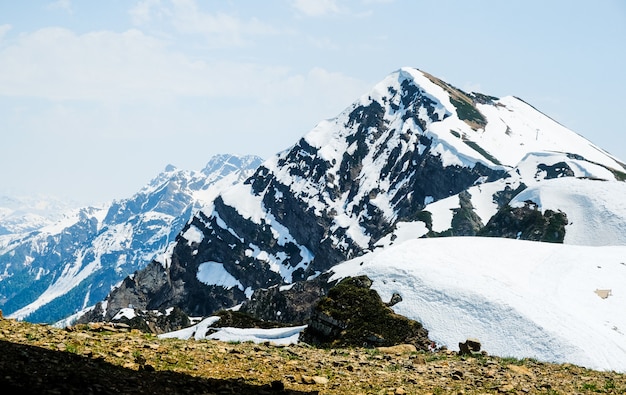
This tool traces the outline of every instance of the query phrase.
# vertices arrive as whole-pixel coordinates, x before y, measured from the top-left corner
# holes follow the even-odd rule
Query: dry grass
[[[556,365],[527,360],[504,359],[486,356],[466,359],[450,352],[427,353],[409,352],[405,349],[320,349],[303,346],[278,347],[269,344],[235,343],[205,341],[161,339],[137,331],[119,332],[100,324],[66,330],[0,319],[0,388],[16,390],[20,393],[80,394],[99,393],[123,394],[130,393],[257,394],[288,393],[351,394],[436,394],[523,393],[538,394],[603,393],[620,394],[626,392],[626,377],[622,374],[594,371],[571,365]]]

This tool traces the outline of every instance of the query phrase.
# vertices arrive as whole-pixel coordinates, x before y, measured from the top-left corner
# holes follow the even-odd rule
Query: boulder
[[[347,277],[329,290],[327,295],[321,298],[315,307],[307,328],[301,335],[300,341],[325,347],[348,347],[352,346],[379,347],[387,347],[402,344],[410,344],[417,350],[427,350],[431,342],[428,338],[428,331],[418,322],[397,314],[384,303],[376,291],[371,288],[372,282],[367,276]]]
[[[481,342],[477,339],[469,338],[463,343],[459,343],[459,355],[481,355]]]

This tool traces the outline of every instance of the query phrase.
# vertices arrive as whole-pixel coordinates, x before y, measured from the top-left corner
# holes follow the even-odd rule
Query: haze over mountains
[[[314,279],[329,270],[329,275],[365,274],[373,277],[374,285],[386,298],[397,292],[403,300],[393,308],[421,322],[435,333],[436,340],[453,349],[459,336],[471,336],[473,328],[497,352],[574,362],[600,368],[626,369],[626,350],[617,346],[624,339],[625,322],[608,318],[626,308],[623,281],[614,282],[625,275],[618,258],[626,253],[626,205],[621,197],[626,196],[626,165],[602,149],[548,117],[517,97],[498,98],[478,93],[466,93],[425,72],[406,67],[392,73],[335,118],[323,121],[288,149],[241,172],[225,187],[206,186],[211,195],[202,201],[189,198],[167,213],[168,222],[158,213],[134,223],[151,225],[129,230],[129,223],[150,200],[147,192],[108,210],[109,227],[120,229],[107,245],[124,245],[124,258],[96,261],[103,267],[125,267],[114,279],[118,281],[133,270],[142,269],[128,277],[88,314],[89,319],[112,319],[121,308],[158,309],[177,307],[192,316],[207,316],[220,309],[254,303],[258,290],[278,286],[276,298],[292,284]],[[533,283],[533,259],[519,259],[519,254],[549,248],[530,241],[593,247],[594,266],[603,267],[596,282],[579,288],[580,275],[563,278],[548,268],[566,266],[568,261],[553,251],[539,257],[542,270],[535,273],[546,287],[584,292],[577,311],[596,311],[592,325],[583,314],[560,314],[567,302],[551,293],[536,293],[495,273],[499,263],[527,274],[521,279]],[[17,273],[36,282],[38,272],[31,262],[51,256],[48,250],[33,261],[35,245],[22,242],[4,243],[0,262],[7,269],[0,285],[4,306],[12,307],[13,316],[34,320],[33,307],[42,307],[43,289],[20,290],[9,305],[6,284],[19,284]],[[595,328],[600,340],[593,345],[601,350],[587,358],[580,357],[590,350],[576,343],[582,339],[558,328],[563,322],[576,329]],[[70,247],[75,263],[52,275],[47,284],[58,284],[61,278],[76,278],[85,256],[97,256],[98,248],[80,253]],[[82,288],[79,308],[87,307],[104,297],[111,285],[88,288],[89,299]],[[79,234],[97,233],[103,226],[95,213],[84,213]],[[180,183],[161,188],[158,203],[167,206],[176,201]],[[144,253],[123,234],[132,235],[150,230],[153,238],[137,239],[143,246],[147,240],[160,240]],[[265,319],[290,322],[290,305],[280,310],[267,309]],[[542,315],[528,314],[542,297],[553,297],[562,302],[544,305]],[[441,253],[458,249],[468,255],[466,268],[457,268],[463,255],[443,259]],[[613,296],[601,300],[591,288],[610,286]],[[572,272],[588,273],[589,265],[572,259]],[[498,319],[507,322],[511,330],[487,331],[485,327],[497,327]],[[418,270],[421,264],[431,272],[441,267],[441,276],[426,276]],[[564,316],[561,324],[543,319],[549,316]],[[13,271],[16,255],[21,257],[20,271]],[[487,279],[492,277],[501,285],[492,290]],[[449,237],[438,243],[421,237]],[[450,306],[439,314],[431,314],[437,306]],[[537,331],[514,330],[518,323]],[[468,270],[475,280],[464,283]],[[508,292],[519,292],[519,298],[509,298]],[[478,316],[460,315],[473,310]],[[497,238],[525,240],[505,242]],[[501,344],[517,344],[508,350]],[[477,246],[475,257],[469,244]],[[379,261],[384,255],[396,258]],[[462,240],[452,236],[471,236]]]

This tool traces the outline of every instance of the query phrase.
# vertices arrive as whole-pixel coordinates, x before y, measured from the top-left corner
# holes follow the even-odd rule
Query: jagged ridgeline
[[[69,214],[59,222],[36,230],[0,236],[0,309],[8,316],[33,322],[56,322],[104,299],[113,287],[120,283],[125,277],[142,268],[165,252],[195,212],[213,199],[221,189],[249,177],[261,162],[261,158],[250,156],[218,155],[210,159],[202,171],[181,170],[170,165],[136,194],[129,198],[111,202],[99,207],[86,207]]]
[[[614,181],[624,176],[624,165],[606,152],[515,97],[498,98],[478,93],[467,93],[420,70],[404,68],[391,74],[334,119],[323,121],[290,148],[264,161],[248,179],[221,192],[185,225],[164,258],[128,277],[86,319],[110,319],[120,309],[131,305],[140,309],[156,310],[176,306],[189,315],[205,316],[224,308],[266,297],[259,290],[275,287],[286,293],[294,284],[316,276],[343,261],[410,238],[436,236],[483,235],[581,244],[582,235],[575,230],[584,225],[576,216],[597,214],[565,211],[565,207],[573,207],[571,195],[563,194],[564,206],[545,211],[543,206],[526,203],[542,195],[549,181],[565,178],[580,182],[579,195],[609,185],[600,180]],[[268,320],[281,321],[281,310],[265,309]],[[620,234],[611,227],[606,234]],[[625,236],[617,236],[619,242],[626,243]]]

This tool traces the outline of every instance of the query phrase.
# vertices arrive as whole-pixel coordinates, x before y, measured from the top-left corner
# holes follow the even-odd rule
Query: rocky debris
[[[389,307],[391,307],[400,302],[403,300],[401,296],[397,293],[394,293],[391,298],[389,302],[385,304]]]
[[[395,346],[383,347],[377,347],[377,350],[385,354],[396,355],[401,355],[415,353],[419,350],[412,344],[400,344]]]
[[[190,326],[191,322],[188,316],[178,307],[174,307],[170,309],[154,310],[144,310],[134,309],[132,319],[122,314],[119,318],[116,316],[107,323],[118,326],[123,325],[129,328],[141,330],[143,332],[158,334],[179,330]]]
[[[522,394],[626,394],[626,375],[613,372],[599,372],[568,364],[559,365],[543,363],[530,359],[521,360],[482,355],[469,359],[453,351],[415,352],[401,346],[402,350],[353,348],[321,349],[303,345],[276,347],[269,344],[227,343],[211,340],[196,341],[192,340],[164,339],[135,330],[110,332],[99,325],[79,325],[67,330],[4,319],[0,319],[0,385],[3,393],[38,394],[257,394],[265,395],[278,394],[494,394],[499,393]]]
[[[459,355],[467,355],[474,356],[481,355],[481,342],[477,339],[468,339],[464,342],[459,344]]]
[[[391,346],[407,343],[411,344],[420,350],[427,350],[431,342],[428,338],[428,333],[420,323],[394,313],[381,299],[377,292],[371,289],[372,281],[366,276],[358,276],[344,279],[328,291],[327,295],[321,299],[315,308],[307,328],[301,335],[301,340],[305,342],[326,347],[349,346],[364,346],[368,347]]]
[[[99,322],[92,322],[94,323],[83,324],[79,324],[71,326],[66,327],[65,330],[72,332],[73,331],[86,330],[94,332],[129,332],[133,329],[128,325],[124,323],[111,322],[107,323]]]

